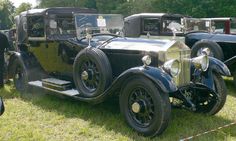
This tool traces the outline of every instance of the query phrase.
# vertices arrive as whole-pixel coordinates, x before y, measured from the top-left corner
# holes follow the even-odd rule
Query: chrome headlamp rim
[[[208,55],[202,55],[191,59],[191,61],[195,68],[199,70],[204,71],[204,72],[207,71],[207,70],[209,66],[209,59]]]
[[[164,63],[163,68],[165,71],[173,77],[177,77],[179,75],[180,71],[180,63],[177,59],[173,59],[171,60],[170,60]]]

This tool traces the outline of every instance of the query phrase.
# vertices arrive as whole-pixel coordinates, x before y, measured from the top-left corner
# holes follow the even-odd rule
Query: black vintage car
[[[198,19],[186,18],[185,20],[184,18],[185,24],[185,26],[187,34],[185,36],[185,42],[192,50],[191,56],[194,57],[201,55],[203,51],[208,53],[208,55],[216,58],[224,62],[228,67],[233,75],[234,79],[235,87],[236,85],[236,46],[235,48],[236,42],[236,37],[235,33],[236,29],[236,22],[235,18],[202,18]]]
[[[26,91],[31,87],[36,87],[50,91],[76,99],[94,104],[102,102],[112,96],[119,97],[120,109],[124,117],[130,126],[138,132],[146,136],[153,136],[162,133],[167,127],[170,120],[171,110],[171,104],[193,111],[213,115],[220,111],[224,104],[227,96],[226,87],[221,75],[226,76],[230,75],[228,68],[219,60],[204,55],[190,59],[190,50],[183,42],[172,40],[155,40],[128,38],[122,36],[123,23],[123,19],[121,15],[113,14],[86,14],[82,12],[77,12],[74,16],[75,19],[64,25],[71,25],[73,21],[76,28],[76,37],[65,40],[63,33],[70,33],[72,28],[65,28],[64,32],[60,31],[63,18],[57,19],[57,14],[64,10],[55,11],[51,14],[47,8],[46,10],[34,15],[32,11],[26,12],[19,16],[19,23],[17,24],[18,46],[17,50],[11,55],[9,65],[9,77],[13,78],[16,89],[22,92]],[[33,28],[35,23],[42,24],[41,28]],[[23,40],[19,40],[22,33],[26,33]]]
[[[141,14],[136,14],[129,16],[125,18],[125,36],[130,37],[138,37],[149,34],[150,35],[159,36],[165,36],[166,39],[168,35],[170,37],[173,35],[172,30],[169,29],[168,26],[171,22],[175,22],[181,24],[181,19],[188,16],[186,16],[178,14],[158,13],[139,13]],[[180,32],[176,34],[183,37],[183,32]]]

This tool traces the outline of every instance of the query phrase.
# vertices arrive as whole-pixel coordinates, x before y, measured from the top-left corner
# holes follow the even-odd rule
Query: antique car
[[[71,32],[77,35],[64,41],[64,36],[60,30],[60,20],[55,20],[56,12],[53,17],[50,12],[44,12],[41,18],[39,14],[33,15],[31,11],[19,16],[19,22],[17,25],[17,37],[18,46],[16,51],[10,57],[8,69],[10,78],[13,78],[16,89],[23,93],[33,87],[46,90],[82,101],[95,104],[100,103],[112,97],[119,97],[120,110],[129,125],[139,133],[145,136],[153,136],[161,134],[167,127],[170,120],[171,110],[171,104],[196,112],[204,113],[209,115],[213,115],[220,111],[225,103],[227,94],[225,84],[222,75],[225,76],[231,75],[228,69],[220,60],[203,55],[194,58],[190,58],[190,50],[183,42],[172,40],[153,40],[134,38],[128,38],[123,36],[122,31],[124,26],[123,17],[118,14],[95,14],[80,12],[74,13],[74,23],[76,31]],[[33,25],[37,23],[42,24],[41,28],[37,28],[33,30]],[[24,40],[20,40],[19,36],[24,33]],[[65,33],[71,33],[70,28],[66,29]],[[26,15],[30,12],[32,15]]]
[[[194,19],[190,18],[190,19],[186,18],[184,21],[185,25],[185,29],[187,34],[185,36],[185,44],[189,46],[192,49],[191,56],[194,57],[198,56],[202,54],[202,52],[207,52],[208,55],[216,58],[222,61],[227,65],[230,70],[232,75],[233,75],[234,79],[235,87],[236,85],[236,47],[235,49],[236,41],[236,37],[235,33],[236,27],[236,22],[235,18],[206,18]]]
[[[181,19],[189,16],[186,16],[178,14],[158,13],[139,13],[141,14],[136,14],[129,16],[125,18],[125,23],[124,27],[125,32],[125,36],[130,37],[140,37],[148,35],[152,35],[156,37],[157,39],[159,36],[160,40],[162,38],[166,39],[167,38],[171,38],[173,33],[172,34],[172,30],[169,29],[168,26],[171,22],[176,22],[181,24]],[[177,36],[183,36],[183,32],[179,32],[178,31]]]
[[[5,109],[3,101],[1,97],[0,98],[0,116],[4,113]]]

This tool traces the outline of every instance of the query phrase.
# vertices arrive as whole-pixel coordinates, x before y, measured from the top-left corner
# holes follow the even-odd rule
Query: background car
[[[185,27],[186,31],[185,40],[186,45],[187,45],[192,49],[191,56],[194,57],[198,56],[202,54],[202,52],[207,50],[208,55],[216,58],[223,61],[229,68],[234,79],[235,87],[236,85],[236,46],[235,48],[236,42],[236,35],[233,34],[235,34],[236,24],[235,18],[209,18],[191,19],[186,18],[185,21]]]
[[[130,37],[140,37],[148,35],[146,34],[152,35],[157,37],[166,39],[167,38],[171,38],[173,34],[171,30],[168,27],[168,26],[171,22],[175,22],[181,24],[181,19],[186,16],[178,14],[158,13],[139,13],[141,14],[136,14],[129,16],[125,18],[125,36]],[[183,32],[179,32],[178,31],[177,36],[183,36]]]
[[[190,58],[190,50],[184,43],[174,40],[151,40],[136,38],[127,38],[123,36],[122,32],[124,24],[122,15],[116,14],[92,14],[93,10],[83,9],[77,9],[73,19],[67,17],[56,19],[57,15],[62,16],[61,12],[66,12],[59,8],[51,8],[53,9],[35,10],[24,12],[18,17],[17,32],[17,49],[10,57],[8,69],[9,71],[9,77],[13,78],[16,89],[22,93],[26,92],[31,87],[35,87],[86,102],[95,104],[100,103],[112,96],[119,97],[120,110],[129,125],[138,132],[145,136],[154,136],[163,132],[167,127],[170,120],[171,110],[171,105],[169,97],[179,101],[177,104],[174,100],[171,104],[193,111],[213,115],[220,111],[226,100],[227,93],[225,84],[222,75],[225,76],[231,75],[228,69],[220,60],[203,55],[194,58]],[[24,38],[18,36],[22,35],[21,30],[24,30]],[[70,27],[72,23],[70,22],[74,22],[75,28]],[[86,10],[90,12],[85,13]]]

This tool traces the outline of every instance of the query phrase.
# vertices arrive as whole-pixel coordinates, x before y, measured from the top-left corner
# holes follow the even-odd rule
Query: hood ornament
[[[166,27],[171,30],[173,34],[173,40],[177,39],[176,38],[176,33],[179,32],[184,28],[183,25],[180,24],[176,22],[172,22]]]

